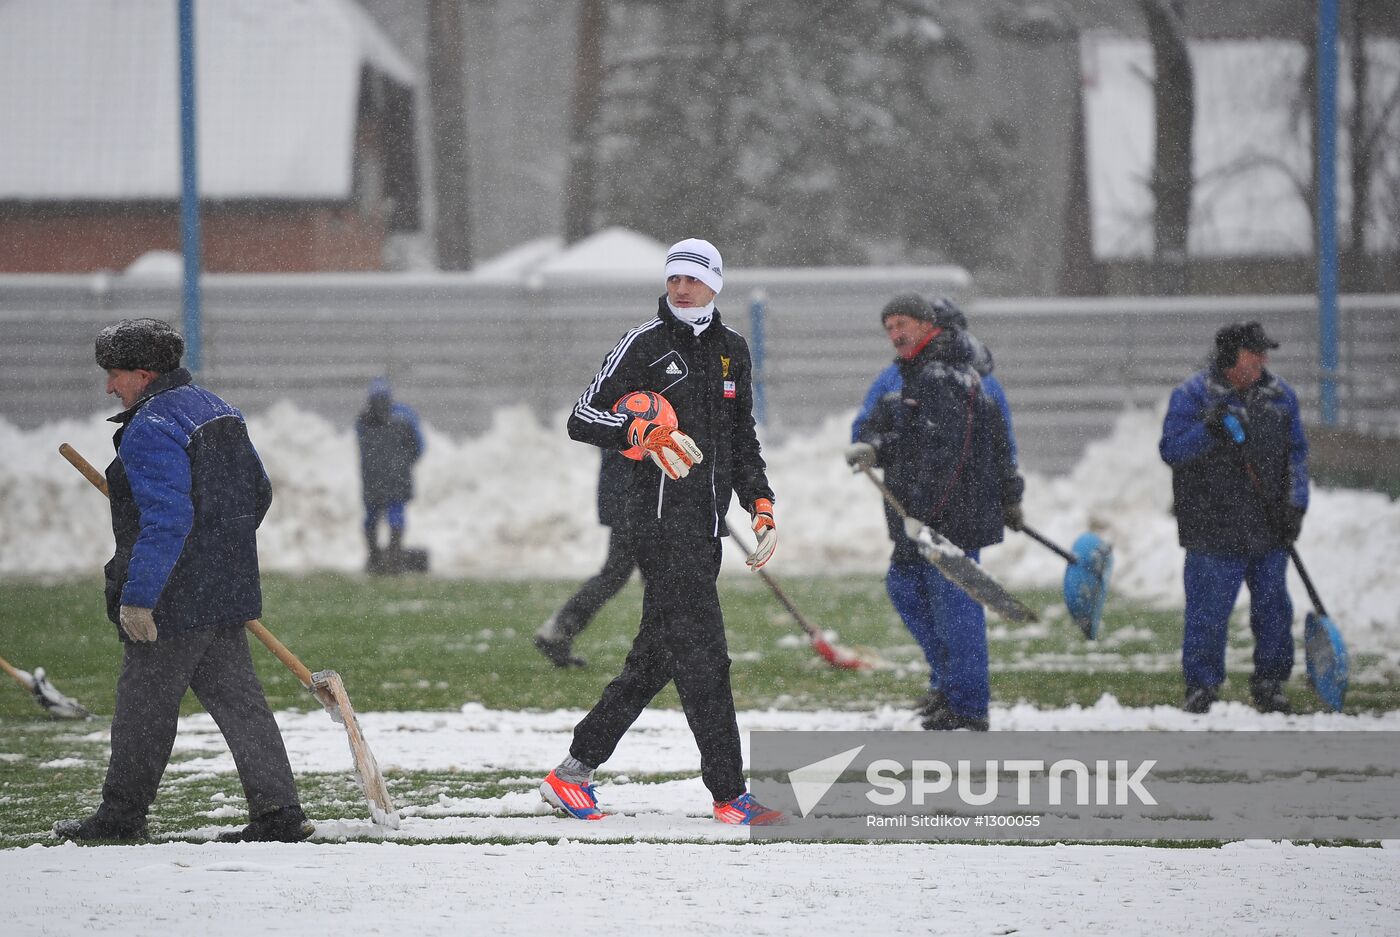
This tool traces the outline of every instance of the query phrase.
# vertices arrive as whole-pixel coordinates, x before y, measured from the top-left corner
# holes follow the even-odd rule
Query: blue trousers
[[[1286,587],[1288,551],[1281,549],[1254,557],[1187,552],[1184,569],[1185,589],[1185,622],[1182,657],[1185,682],[1188,689],[1197,687],[1216,688],[1224,682],[1229,617],[1242,584],[1247,584],[1250,594],[1250,627],[1254,637],[1253,674],[1254,679],[1287,681],[1294,665],[1294,648],[1291,630],[1293,609]]]
[[[382,513],[386,516],[390,531],[402,531],[405,526],[405,508],[406,502],[391,502],[386,505],[365,503],[365,511],[364,528],[366,535],[372,538],[376,535],[379,519]]]
[[[923,652],[931,670],[930,689],[943,694],[953,712],[963,717],[982,718],[987,715],[990,701],[988,652],[984,608],[925,561],[914,563],[891,563],[885,584],[892,604]],[[968,551],[967,556],[978,560],[978,551]]]

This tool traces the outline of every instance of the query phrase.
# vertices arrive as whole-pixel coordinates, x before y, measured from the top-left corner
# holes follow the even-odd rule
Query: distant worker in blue
[[[980,549],[1002,540],[1004,526],[1020,529],[1023,481],[1018,474],[1003,393],[994,397],[974,364],[974,348],[982,347],[965,332],[965,316],[946,298],[931,303],[914,293],[895,297],[882,309],[881,322],[897,354],[896,362],[880,376],[853,428],[854,441],[845,454],[853,468],[882,467],[888,487],[918,522],[929,525],[977,560]],[[923,651],[930,668],[929,692],[921,706],[922,726],[928,730],[987,729],[990,692],[984,608],[922,558],[899,517],[887,506],[886,517],[894,547],[886,582],[891,601]],[[983,364],[990,373],[990,353]]]
[[[602,568],[582,584],[564,604],[540,626],[534,637],[534,645],[556,668],[585,667],[587,660],[573,652],[573,640],[585,630],[604,605],[624,588],[638,566],[635,541],[626,518],[625,506],[632,462],[616,450],[603,450],[597,487],[597,509],[599,522],[610,530],[607,552]]]
[[[1242,583],[1250,591],[1250,627],[1256,642],[1249,688],[1252,704],[1262,712],[1291,712],[1291,704],[1283,689],[1293,669],[1292,605],[1286,586],[1288,547],[1298,538],[1309,500],[1308,449],[1293,388],[1266,369],[1268,351],[1279,347],[1257,322],[1229,324],[1217,331],[1213,355],[1207,367],[1173,390],[1158,450],[1173,474],[1173,505],[1181,547],[1185,547],[1185,617],[1182,659],[1185,684],[1185,712],[1207,713],[1224,683],[1228,622]]]
[[[370,384],[367,407],[359,415],[356,422],[365,513],[363,526],[368,549],[367,572],[395,574],[404,570],[403,539],[406,521],[406,504],[414,497],[412,470],[425,448],[417,413],[407,405],[393,400],[389,381],[377,377]],[[378,530],[381,518],[387,519],[389,534],[387,550],[380,548]]]

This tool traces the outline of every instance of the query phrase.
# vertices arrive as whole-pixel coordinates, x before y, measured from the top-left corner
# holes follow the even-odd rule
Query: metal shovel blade
[[[75,700],[60,692],[49,683],[44,668],[36,667],[33,673],[33,683],[31,689],[38,703],[52,716],[69,719],[89,719],[93,717],[92,713]]]

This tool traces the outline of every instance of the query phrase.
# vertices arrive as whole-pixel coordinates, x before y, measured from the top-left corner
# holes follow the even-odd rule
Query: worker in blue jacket
[[[922,721],[938,726],[949,721],[945,671],[949,653],[933,620],[938,612],[926,585],[922,562],[910,560],[902,563],[892,563],[886,583],[892,604],[920,645],[930,669],[929,688],[915,706]],[[1014,469],[1017,459],[1017,450],[1009,404],[1002,386],[993,373],[994,361],[991,351],[967,329],[967,320],[961,309],[949,298],[940,296],[928,305],[935,320],[946,322],[950,329],[949,338],[963,346],[968,362],[980,377],[982,392],[999,410],[1005,427],[1010,461]],[[900,363],[896,361],[887,366],[874,380],[852,424],[851,442],[859,443],[864,426],[884,398],[900,398],[903,386]],[[1019,524],[1015,509],[1007,513]]]
[[[1266,368],[1268,351],[1278,347],[1258,322],[1229,324],[1218,331],[1210,365],[1177,387],[1170,398],[1159,446],[1160,456],[1172,468],[1174,509],[1181,546],[1185,548],[1184,709],[1192,713],[1208,712],[1224,682],[1228,621],[1242,583],[1250,588],[1250,628],[1255,639],[1250,694],[1254,706],[1264,712],[1290,712],[1290,704],[1284,688],[1293,668],[1292,605],[1286,587],[1288,548],[1298,537],[1309,501],[1308,450],[1294,389]]]
[[[412,468],[421,457],[425,447],[418,415],[410,406],[394,399],[388,378],[376,378],[370,383],[367,405],[357,418],[355,426],[360,458],[363,503],[365,509],[363,528],[367,546],[366,572],[395,574],[405,567],[403,542],[406,524],[406,505],[414,495]],[[381,516],[386,520],[389,530],[387,549],[380,547],[378,532]]]
[[[124,648],[110,733],[111,753],[100,805],[92,816],[55,823],[54,834],[76,841],[132,841],[146,838],[148,813],[172,751],[183,695],[191,689],[220,729],[237,766],[252,823],[219,836],[220,841],[299,841],[314,832],[300,806],[284,743],[253,666],[244,623],[262,615],[256,531],[271,503],[271,484],[251,442],[241,413],[193,381],[180,362],[185,342],[167,323],[153,319],[127,319],[101,330],[96,341],[96,361],[107,373],[107,392],[119,397],[125,409],[111,420],[120,425],[114,437],[116,457],[106,470],[116,554],[105,567],[107,610]]]
[[[881,310],[881,322],[895,350],[899,390],[881,395],[845,456],[853,468],[884,468],[886,485],[916,522],[932,527],[976,561],[982,548],[1001,541],[1004,527],[1020,528],[1023,485],[1011,453],[1009,432],[999,407],[992,401],[972,363],[972,351],[950,303],[933,304],[913,293],[896,296]],[[989,670],[984,608],[922,558],[902,519],[887,504],[886,517],[893,548],[886,584],[891,600],[930,663],[930,686],[921,724],[928,730],[967,729],[985,731],[989,724]]]

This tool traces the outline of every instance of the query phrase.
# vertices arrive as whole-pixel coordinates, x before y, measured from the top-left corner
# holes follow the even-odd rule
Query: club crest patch
[[[730,363],[731,359],[729,356],[720,356],[720,360],[722,367],[722,376],[727,379],[729,376]]]

